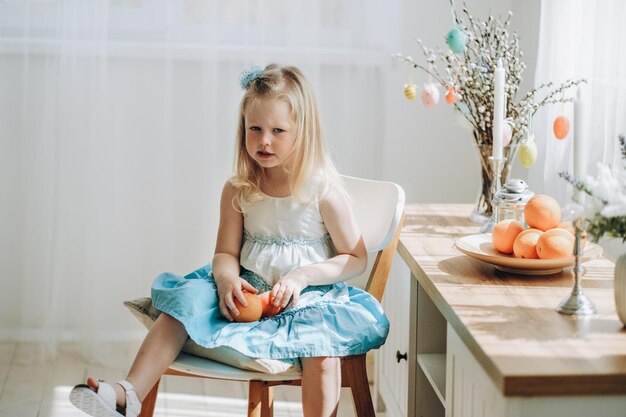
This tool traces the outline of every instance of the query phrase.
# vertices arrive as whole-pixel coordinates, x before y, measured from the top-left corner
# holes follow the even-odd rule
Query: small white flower
[[[588,176],[585,182],[587,183],[594,196],[610,203],[614,197],[620,193],[621,186],[617,178],[615,178],[610,167],[601,163],[597,163],[598,173],[596,177],[592,177]]]

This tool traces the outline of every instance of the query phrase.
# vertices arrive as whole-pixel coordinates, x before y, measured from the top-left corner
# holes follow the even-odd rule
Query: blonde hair
[[[271,64],[250,81],[241,100],[236,140],[235,165],[235,175],[229,180],[237,189],[236,201],[243,197],[249,201],[256,201],[263,198],[260,188],[260,182],[264,174],[263,169],[251,158],[246,149],[246,131],[244,114],[248,106],[260,99],[270,98],[284,101],[288,104],[295,119],[297,131],[292,156],[291,168],[288,173],[290,193],[298,200],[304,202],[319,202],[333,189],[340,186],[339,176],[326,147],[320,124],[317,105],[311,87],[301,71],[297,67]]]

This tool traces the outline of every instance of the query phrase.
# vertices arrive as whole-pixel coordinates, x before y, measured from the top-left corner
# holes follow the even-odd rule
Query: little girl
[[[336,414],[341,384],[340,357],[364,353],[383,344],[387,335],[389,324],[378,302],[366,292],[346,285],[344,281],[363,272],[367,264],[367,252],[344,190],[324,143],[315,100],[310,86],[299,69],[273,65],[250,71],[241,79],[245,92],[241,102],[236,147],[235,175],[223,186],[220,207],[220,221],[213,264],[204,268],[204,273],[184,277],[167,273],[156,278],[152,288],[153,305],[162,312],[148,333],[125,380],[113,385],[89,378],[86,385],[77,385],[69,396],[72,403],[92,416],[136,416],[140,412],[142,400],[177,356],[188,336],[204,347],[228,346],[248,356],[259,358],[300,358],[302,366],[302,400],[304,416],[332,416]],[[255,293],[271,290],[275,306],[286,309],[276,316],[249,323],[233,322],[239,314],[235,299],[245,306],[244,291]]]

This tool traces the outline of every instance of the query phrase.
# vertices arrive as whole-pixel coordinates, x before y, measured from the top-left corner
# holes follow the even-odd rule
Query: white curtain
[[[588,117],[587,130],[583,133],[586,140],[585,168],[588,175],[595,175],[597,162],[615,164],[621,161],[617,134],[626,134],[626,32],[623,27],[626,20],[626,2],[619,0],[543,0],[541,4],[541,16],[537,66],[535,76],[536,85],[549,81],[558,83],[567,79],[585,78],[588,82],[585,88],[584,109]],[[529,184],[534,191],[555,196],[563,205],[571,201],[572,189],[557,174],[562,171],[573,172],[573,158],[572,141],[574,126],[573,103],[554,104],[540,110],[534,120],[539,156],[536,163],[529,172]],[[555,139],[552,129],[553,120],[562,113],[570,120],[571,128],[568,137],[561,141]]]
[[[234,134],[240,93],[239,72],[254,64],[263,66],[271,62],[297,65],[306,73],[316,90],[327,138],[343,173],[377,178],[381,171],[383,117],[382,78],[398,43],[395,23],[402,9],[391,2],[364,1],[212,0],[109,0],[19,0],[0,2],[0,242],[1,285],[0,296],[0,340],[26,340],[39,342],[44,352],[53,354],[59,340],[75,340],[88,348],[101,341],[138,339],[145,333],[121,305],[123,300],[149,295],[151,280],[161,271],[188,272],[212,260],[220,190],[232,170]]]

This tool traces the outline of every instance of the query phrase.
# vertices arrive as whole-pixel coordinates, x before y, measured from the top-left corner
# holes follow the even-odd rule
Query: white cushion
[[[251,358],[229,347],[206,348],[198,345],[193,340],[188,339],[182,349],[182,351],[199,357],[209,359],[242,369],[247,370],[264,373],[297,376],[301,374],[300,361],[295,362],[272,359]],[[144,325],[148,330],[161,312],[152,306],[151,302],[151,298],[140,298],[138,299],[124,302],[124,304],[143,326]]]

